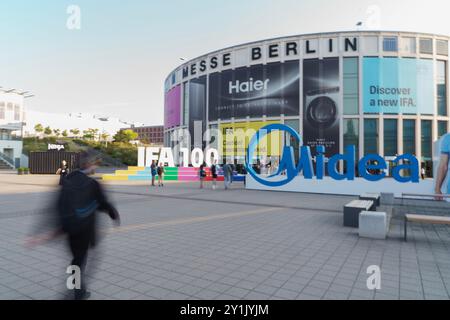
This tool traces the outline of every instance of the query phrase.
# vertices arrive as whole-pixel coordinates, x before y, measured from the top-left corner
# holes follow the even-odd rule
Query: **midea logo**
[[[250,78],[248,82],[241,82],[238,80],[234,81],[236,82],[230,81],[229,84],[229,94],[238,93],[246,93],[256,91],[260,91],[267,90],[270,79],[266,79],[265,81],[260,80],[254,81],[254,79]]]
[[[323,180],[325,176],[325,165],[331,179],[336,180],[355,180],[356,176],[356,167],[358,168],[359,176],[367,181],[376,182],[385,178],[388,166],[384,158],[377,154],[371,154],[367,155],[358,161],[356,161],[356,146],[346,146],[344,154],[337,154],[327,160],[325,157],[325,146],[317,146],[316,150],[315,161],[315,167],[313,164],[313,157],[309,146],[301,146],[299,151],[300,155],[297,167],[294,158],[294,152],[293,148],[289,146],[285,146],[279,164],[278,172],[268,177],[263,177],[256,173],[252,165],[257,147],[260,140],[274,131],[278,131],[288,133],[301,145],[301,137],[295,130],[288,126],[281,124],[271,124],[260,129],[253,137],[248,146],[246,158],[246,168],[248,173],[258,182],[266,186],[273,187],[280,187],[289,183],[296,177],[303,173],[303,177],[308,180],[315,178],[318,180]],[[419,183],[419,163],[416,157],[410,154],[406,154],[397,157],[393,162],[394,166],[392,170],[392,175],[393,179],[400,183]],[[342,174],[339,170],[339,162],[345,163],[348,170]],[[283,179],[272,179],[276,177],[285,177]],[[409,172],[409,175],[405,175],[404,172]]]

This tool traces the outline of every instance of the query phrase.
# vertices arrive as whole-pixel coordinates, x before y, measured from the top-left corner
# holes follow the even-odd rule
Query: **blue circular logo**
[[[264,179],[258,174],[257,174],[252,165],[253,160],[253,156],[260,140],[273,131],[279,131],[286,132],[290,134],[300,143],[301,139],[300,135],[292,128],[286,125],[280,124],[270,124],[260,129],[253,137],[250,142],[247,150],[246,165],[247,172],[258,182],[266,186],[273,187],[278,187],[286,185],[294,179],[297,175],[287,174],[286,179],[273,181],[269,179],[278,176],[280,176],[282,172],[285,168],[283,163],[284,153],[282,156],[278,170],[276,173],[268,177],[268,179]]]

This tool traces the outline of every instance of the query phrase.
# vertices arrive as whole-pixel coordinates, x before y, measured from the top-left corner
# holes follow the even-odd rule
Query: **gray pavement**
[[[169,183],[163,188],[151,188],[142,183],[111,182],[104,185],[122,215],[122,226],[116,229],[106,217],[102,218],[102,240],[97,248],[89,254],[89,286],[93,299],[304,299],[450,299],[450,228],[443,226],[409,225],[409,243],[402,242],[402,223],[400,219],[393,219],[389,237],[385,242],[358,238],[357,230],[342,227],[342,208],[352,197],[248,191],[236,183],[230,191],[205,189],[200,191],[195,183]],[[0,173],[0,299],[67,299],[65,271],[71,260],[64,238],[30,250],[23,246],[24,240],[33,228],[46,218],[55,195],[57,178],[53,176],[22,176]],[[377,264],[381,269],[381,290],[373,291],[367,289],[367,267]]]

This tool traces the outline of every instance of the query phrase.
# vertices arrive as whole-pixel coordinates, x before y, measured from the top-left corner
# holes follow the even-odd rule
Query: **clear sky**
[[[365,29],[374,29],[372,16],[373,8],[379,8],[379,22],[375,21],[375,29],[426,32],[450,35],[450,0],[232,0],[70,0],[0,0],[0,86],[18,88],[31,91],[37,96],[27,100],[27,108],[38,111],[59,112],[86,112],[119,117],[124,120],[143,122],[147,124],[163,124],[163,84],[166,76],[181,63],[180,58],[190,59],[208,52],[241,43],[279,36],[330,31],[355,30],[357,21],[367,21]],[[66,12],[68,6],[74,4],[81,8],[81,30],[70,30],[65,26],[69,16]]]

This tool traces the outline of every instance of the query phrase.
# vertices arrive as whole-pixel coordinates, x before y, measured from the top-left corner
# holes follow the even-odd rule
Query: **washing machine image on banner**
[[[339,60],[335,58],[321,60],[315,59],[304,61],[303,74],[304,78],[303,87],[304,110],[303,125],[303,144],[311,147],[313,154],[318,145],[323,145],[326,149],[326,156],[330,157],[335,154],[339,153],[339,119],[341,112],[339,101],[340,88],[339,81]]]

